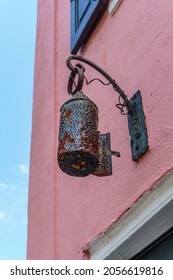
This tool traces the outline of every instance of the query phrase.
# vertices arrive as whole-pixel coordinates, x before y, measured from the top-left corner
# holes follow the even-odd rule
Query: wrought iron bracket
[[[148,142],[148,137],[143,108],[141,92],[137,91],[129,101],[127,96],[121,88],[112,77],[95,63],[81,56],[76,55],[72,55],[66,60],[67,67],[71,70],[71,74],[69,79],[68,88],[69,93],[73,94],[72,90],[72,86],[75,76],[78,75],[78,83],[74,92],[75,93],[77,89],[81,90],[83,83],[85,69],[83,65],[79,64],[79,63],[73,66],[71,60],[77,60],[87,64],[93,68],[105,77],[109,82],[112,86],[115,91],[119,93],[119,98],[122,98],[124,104],[117,104],[117,107],[120,109],[122,114],[128,114],[128,122],[132,156],[133,161],[138,161],[145,153],[149,149]],[[123,107],[127,107],[127,112],[124,113]]]
[[[78,74],[78,68],[81,68],[79,64],[73,66],[71,62],[72,60],[76,60],[81,61],[87,64],[93,68],[105,77],[113,87],[114,90],[118,92],[120,96],[124,101],[125,106],[127,107],[128,111],[132,111],[131,104],[123,90],[120,87],[116,82],[110,75],[97,65],[91,61],[83,57],[75,55],[71,55],[67,60],[66,63],[68,68],[74,73]],[[85,69],[83,66],[82,64],[83,69]]]

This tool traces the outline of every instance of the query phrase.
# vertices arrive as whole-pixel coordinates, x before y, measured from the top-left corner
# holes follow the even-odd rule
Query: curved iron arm
[[[132,105],[131,103],[124,92],[110,75],[97,65],[93,62],[81,56],[75,55],[71,55],[67,60],[66,62],[67,66],[72,72],[77,74],[78,72],[78,71],[77,67],[74,67],[71,62],[72,60],[76,60],[81,61],[87,64],[96,70],[106,78],[110,83],[113,87],[114,90],[118,92],[120,96],[123,100],[125,105],[127,108],[129,112],[133,112]]]

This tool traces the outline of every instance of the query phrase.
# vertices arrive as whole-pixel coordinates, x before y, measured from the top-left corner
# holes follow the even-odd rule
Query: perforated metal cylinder
[[[80,91],[79,91],[73,95],[71,99],[64,104],[61,108],[60,122],[59,133],[59,143],[57,159],[61,170],[69,175],[74,176],[78,176],[82,177],[90,174],[95,171],[98,166],[98,109],[96,105],[86,96]]]
[[[98,166],[94,172],[93,175],[101,177],[102,176],[108,176],[112,175],[112,161],[111,150],[110,137],[110,133],[102,134],[99,133],[98,136],[98,149],[99,155],[98,157],[99,161]]]

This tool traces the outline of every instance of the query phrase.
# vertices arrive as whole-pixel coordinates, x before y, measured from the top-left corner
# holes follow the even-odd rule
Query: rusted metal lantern
[[[82,91],[77,91],[61,108],[59,134],[59,140],[58,155],[57,157],[59,165],[62,171],[72,176],[84,177],[92,173],[97,169],[98,165],[98,108],[88,97],[84,95]]]
[[[111,84],[113,88],[119,95],[119,103],[115,105],[120,109],[122,115],[128,115],[129,132],[131,141],[132,159],[137,162],[141,156],[142,157],[148,149],[148,138],[142,102],[141,92],[137,91],[131,99],[129,100],[124,92],[110,75],[97,65],[91,61],[80,56],[71,55],[67,60],[66,63],[71,72],[68,83],[68,93],[73,96],[61,107],[59,134],[59,144],[57,156],[57,160],[62,171],[72,176],[83,177],[90,174],[98,176],[108,176],[112,175],[112,156],[120,157],[120,153],[115,151],[111,151],[110,137],[110,133],[102,134],[98,131],[98,108],[88,97],[83,94],[82,90],[84,79],[84,77],[87,85],[96,80],[100,81],[102,84],[107,85]],[[81,61],[89,65],[105,77],[110,82],[106,84],[97,78],[88,81],[84,75],[85,69],[83,65],[78,63],[74,67],[71,62],[73,59]],[[77,84],[75,78],[77,74],[78,79]]]

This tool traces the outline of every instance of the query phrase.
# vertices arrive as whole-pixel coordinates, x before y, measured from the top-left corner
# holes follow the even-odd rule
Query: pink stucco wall
[[[29,209],[28,244],[28,259],[85,259],[90,257],[82,251],[89,243],[113,224],[147,191],[156,185],[159,180],[173,168],[173,96],[172,92],[173,84],[173,33],[173,2],[169,0],[164,1],[160,0],[147,1],[141,0],[124,0],[116,13],[112,16],[106,13],[83,49],[79,54],[95,62],[108,72],[126,92],[129,98],[133,95],[136,90],[140,89],[142,94],[148,132],[150,149],[138,163],[134,163],[131,159],[131,154],[127,120],[115,106],[118,95],[109,87],[104,87],[96,82],[89,86],[84,87],[84,93],[96,103],[99,109],[99,129],[102,133],[111,132],[112,150],[118,150],[122,153],[120,158],[113,158],[113,176],[101,178],[90,175],[85,178],[70,177],[62,172],[57,165],[56,160],[58,134],[59,112],[61,105],[68,99],[67,90],[67,82],[70,74],[65,62],[69,55],[70,21],[69,13],[70,1],[38,0],[38,13],[34,96],[30,175]],[[86,66],[86,74],[89,79],[99,75],[93,69]]]

